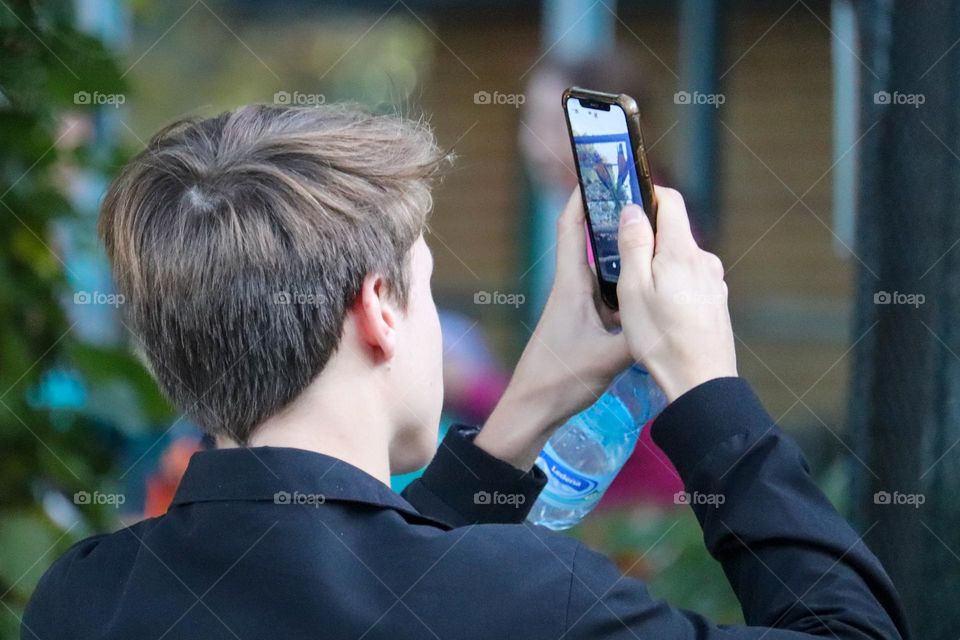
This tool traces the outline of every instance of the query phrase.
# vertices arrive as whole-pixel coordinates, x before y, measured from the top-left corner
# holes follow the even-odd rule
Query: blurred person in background
[[[590,57],[573,63],[550,59],[538,64],[530,74],[519,133],[526,210],[525,223],[528,229],[527,258],[523,279],[528,290],[529,324],[533,326],[544,306],[554,277],[556,220],[570,191],[577,186],[577,176],[560,98],[567,87],[580,86],[616,94],[625,93],[635,98],[645,118],[651,118],[647,87],[641,71],[627,52],[615,49],[612,53]],[[600,508],[633,504],[640,500],[666,505],[674,504],[674,495],[684,487],[667,456],[654,444],[647,424],[643,429],[634,452],[604,495]],[[654,163],[650,171],[658,184],[673,186],[666,169]],[[658,131],[649,120],[645,120],[647,131]]]

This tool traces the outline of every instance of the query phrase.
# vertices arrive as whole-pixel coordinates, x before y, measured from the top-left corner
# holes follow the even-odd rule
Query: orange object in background
[[[192,455],[203,448],[200,440],[190,437],[181,437],[174,440],[165,450],[161,457],[158,469],[147,478],[144,516],[148,518],[163,515],[168,509]]]

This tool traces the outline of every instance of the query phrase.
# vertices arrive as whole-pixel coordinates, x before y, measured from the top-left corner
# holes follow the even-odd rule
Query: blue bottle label
[[[548,487],[558,498],[573,499],[579,499],[589,496],[600,486],[598,480],[579,473],[571,469],[551,456],[545,448],[540,454],[538,461],[547,474],[549,483]]]

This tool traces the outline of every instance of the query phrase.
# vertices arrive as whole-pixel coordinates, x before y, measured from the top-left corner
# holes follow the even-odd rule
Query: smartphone
[[[635,100],[624,94],[612,94],[571,87],[564,92],[562,100],[586,215],[587,226],[597,274],[601,299],[612,309],[618,309],[616,287],[620,270],[618,235],[620,212],[629,203],[641,205],[655,231],[657,202],[643,141],[639,109]]]

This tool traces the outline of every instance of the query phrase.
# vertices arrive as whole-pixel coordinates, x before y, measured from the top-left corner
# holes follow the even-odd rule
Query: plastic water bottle
[[[649,374],[641,366],[635,365],[618,376],[596,403],[564,424],[547,443],[535,463],[547,474],[548,482],[528,516],[529,521],[556,530],[567,529],[581,521],[597,504],[633,451],[644,425],[661,412],[667,403],[665,396]]]

